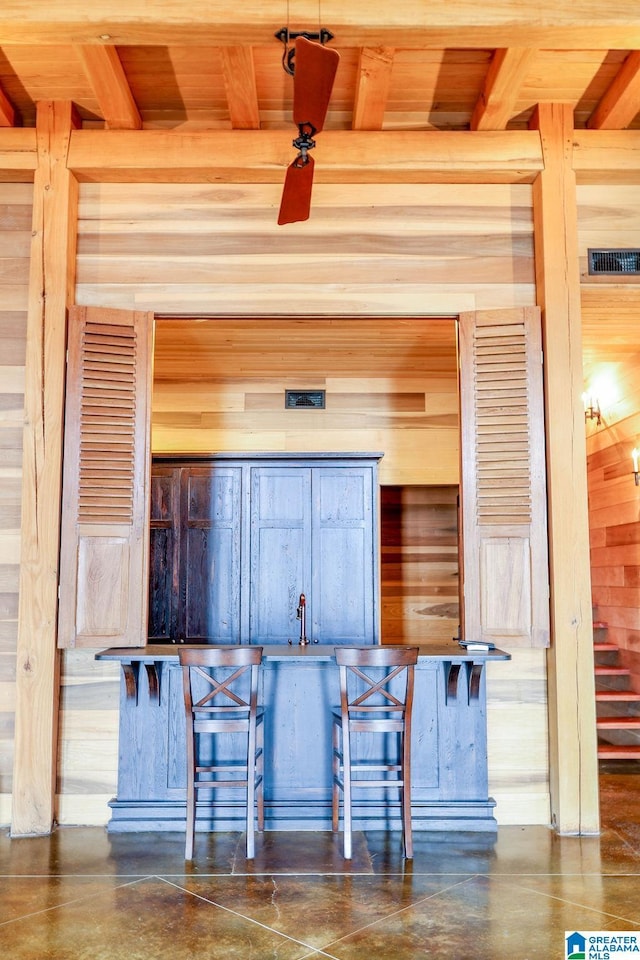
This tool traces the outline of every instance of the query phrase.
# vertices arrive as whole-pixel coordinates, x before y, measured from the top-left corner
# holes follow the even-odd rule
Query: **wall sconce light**
[[[640,451],[636,448],[634,448],[631,455],[633,464],[633,471],[635,484],[636,486],[640,485],[639,464]]]
[[[595,420],[597,425],[601,425],[601,412],[598,399],[594,396],[585,392],[582,396],[585,410],[585,422],[588,420]]]

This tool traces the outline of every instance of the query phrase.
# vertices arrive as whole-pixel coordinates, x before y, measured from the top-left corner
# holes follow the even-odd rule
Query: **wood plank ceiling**
[[[534,8],[523,0],[495,0],[491,3],[409,0],[394,4],[384,0],[250,0],[239,5],[217,0],[188,5],[181,0],[68,0],[57,5],[36,0],[12,0],[0,12],[0,127],[34,127],[38,100],[73,100],[83,129],[109,130],[258,131],[291,130],[293,80],[282,68],[283,45],[273,35],[282,28],[314,31],[320,22],[335,35],[330,45],[339,51],[341,60],[326,122],[326,131],[384,131],[401,136],[426,131],[485,131],[526,130],[536,105],[542,102],[572,103],[575,129],[640,130],[640,6],[636,0],[621,0],[604,6],[594,0],[541,0]],[[366,151],[360,136],[353,138],[352,150]],[[278,167],[267,173],[272,179],[283,174]]]

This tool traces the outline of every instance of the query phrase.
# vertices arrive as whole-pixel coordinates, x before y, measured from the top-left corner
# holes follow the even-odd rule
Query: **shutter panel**
[[[146,645],[149,536],[148,508],[150,496],[150,418],[153,314],[106,309],[74,307],[70,310],[65,418],[58,636],[59,647],[140,646]]]
[[[517,645],[549,646],[549,589],[541,332],[540,313],[538,307],[502,311],[467,313],[460,315],[460,402],[461,406],[463,574],[464,604],[464,637]]]

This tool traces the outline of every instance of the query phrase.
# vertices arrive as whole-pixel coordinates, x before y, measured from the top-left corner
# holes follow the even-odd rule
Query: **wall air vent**
[[[588,275],[640,275],[640,249],[625,249],[588,249]]]
[[[325,390],[285,390],[285,407],[288,409],[298,408],[302,409],[306,408],[325,409]]]

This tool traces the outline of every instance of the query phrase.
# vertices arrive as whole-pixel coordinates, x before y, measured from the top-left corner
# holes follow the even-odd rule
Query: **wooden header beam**
[[[542,158],[538,134],[529,131],[495,132],[394,132],[324,131],[318,138],[315,172],[316,183],[467,182],[521,183],[533,181],[542,168]],[[280,182],[291,159],[291,138],[287,131],[214,131],[210,132],[150,131],[136,132],[83,130],[72,135],[69,164],[80,180],[95,182]]]
[[[316,181],[325,183],[460,182],[533,182],[543,166],[539,132],[533,131],[435,131],[413,132],[371,131],[324,131],[319,138],[316,161]],[[291,158],[290,136],[284,131],[129,131],[73,130],[68,157],[69,169],[81,180],[95,182],[280,182]],[[573,130],[573,164],[578,183],[640,183],[640,131]],[[37,163],[35,128],[0,128],[0,181],[32,182]]]
[[[37,141],[35,128],[0,127],[0,182],[32,182],[38,165]]]

